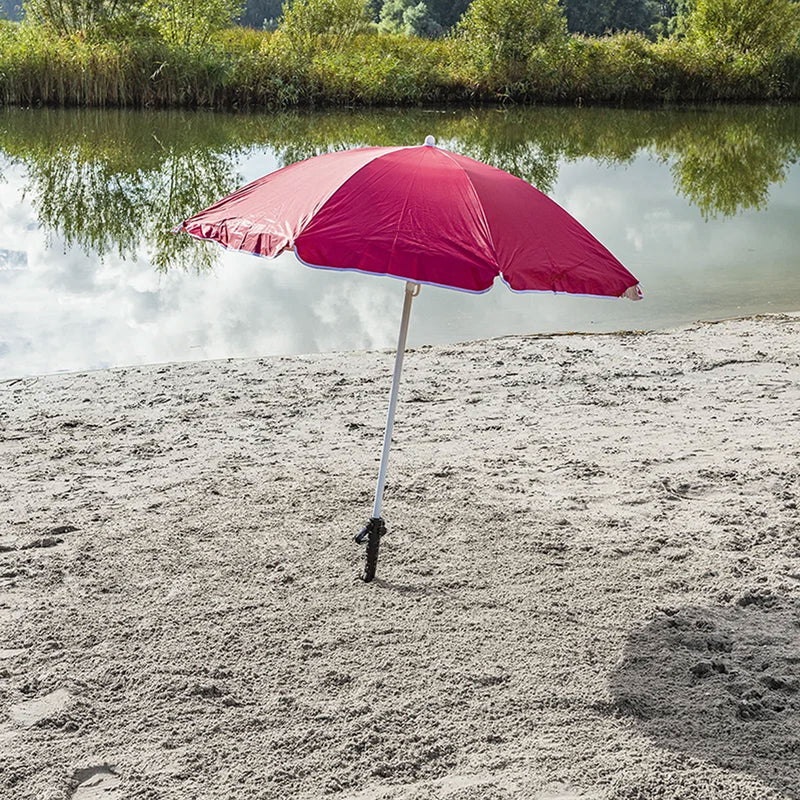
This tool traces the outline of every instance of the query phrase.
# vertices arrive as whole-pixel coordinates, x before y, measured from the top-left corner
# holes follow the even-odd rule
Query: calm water
[[[560,203],[604,242],[641,281],[647,298],[642,303],[542,295],[514,295],[500,285],[483,297],[425,287],[414,305],[409,345],[449,342],[515,333],[667,327],[699,320],[800,308],[800,106],[788,107],[636,111],[584,109],[350,112],[248,116],[179,112],[0,110],[0,377],[166,361],[384,347],[394,346],[404,285],[392,279],[309,270],[287,255],[270,262],[169,233],[173,225],[245,182],[288,163],[323,151],[363,145],[420,143],[431,132],[444,147],[487,161],[529,180]]]

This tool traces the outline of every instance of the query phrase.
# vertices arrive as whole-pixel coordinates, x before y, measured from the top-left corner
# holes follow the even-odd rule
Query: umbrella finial
[[[434,146],[436,143],[435,137],[431,135],[427,135],[424,141],[424,145],[427,146]]]

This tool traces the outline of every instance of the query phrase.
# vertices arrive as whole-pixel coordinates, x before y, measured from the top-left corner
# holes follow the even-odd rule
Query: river
[[[298,159],[334,149],[366,145],[416,144],[432,133],[440,146],[492,163],[533,183],[572,213],[641,280],[644,302],[511,293],[501,283],[481,297],[425,286],[414,307],[409,347],[506,335],[577,330],[660,329],[703,320],[800,309],[800,106],[738,107],[637,110],[562,108],[451,110],[430,109],[237,115],[179,111],[0,109],[0,378],[148,363],[393,347],[402,303],[403,284],[391,279],[307,269],[287,254],[269,262],[171,233],[172,226],[244,183]]]

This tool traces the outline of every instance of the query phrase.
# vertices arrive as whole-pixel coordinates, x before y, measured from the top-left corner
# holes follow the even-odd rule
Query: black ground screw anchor
[[[386,533],[385,523],[382,517],[373,517],[355,537],[355,541],[360,544],[367,540],[366,557],[366,564],[363,578],[364,582],[369,582],[374,579],[376,572],[380,542],[381,537]]]

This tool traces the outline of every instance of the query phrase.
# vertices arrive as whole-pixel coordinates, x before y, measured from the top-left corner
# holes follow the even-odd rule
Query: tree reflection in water
[[[691,122],[674,133],[663,149],[665,159],[670,160],[676,191],[699,209],[705,219],[721,216],[732,216],[746,209],[762,210],[766,207],[771,186],[782,183],[785,179],[787,166],[796,162],[800,153],[800,112],[799,108],[768,108],[730,109],[692,115]]]
[[[424,111],[412,110],[305,112],[242,116],[196,112],[77,111],[71,110],[3,110],[0,114],[0,149],[11,162],[23,165],[27,175],[26,195],[30,196],[41,226],[70,244],[101,256],[113,252],[126,259],[146,253],[156,269],[182,268],[207,269],[213,265],[218,251],[170,231],[176,223],[235,189],[243,181],[237,167],[245,152],[269,148],[283,165],[324,152],[366,145],[405,145],[421,143],[429,133],[445,146],[513,173],[551,193],[558,178],[559,163],[588,158],[604,164],[624,164],[647,152],[669,164],[676,190],[707,218],[765,207],[770,187],[784,180],[788,164],[796,162],[800,149],[800,106],[677,110],[631,110],[549,108]]]
[[[154,266],[161,270],[177,267],[201,269],[212,267],[216,254],[210,248],[194,246],[190,240],[170,234],[173,225],[241,184],[237,164],[241,149],[229,125],[219,125],[202,114],[116,111],[5,110],[0,118],[0,147],[11,162],[24,166],[27,176],[25,195],[30,198],[42,229],[63,239],[66,246],[76,245],[100,257],[113,253],[126,260],[145,253]]]

